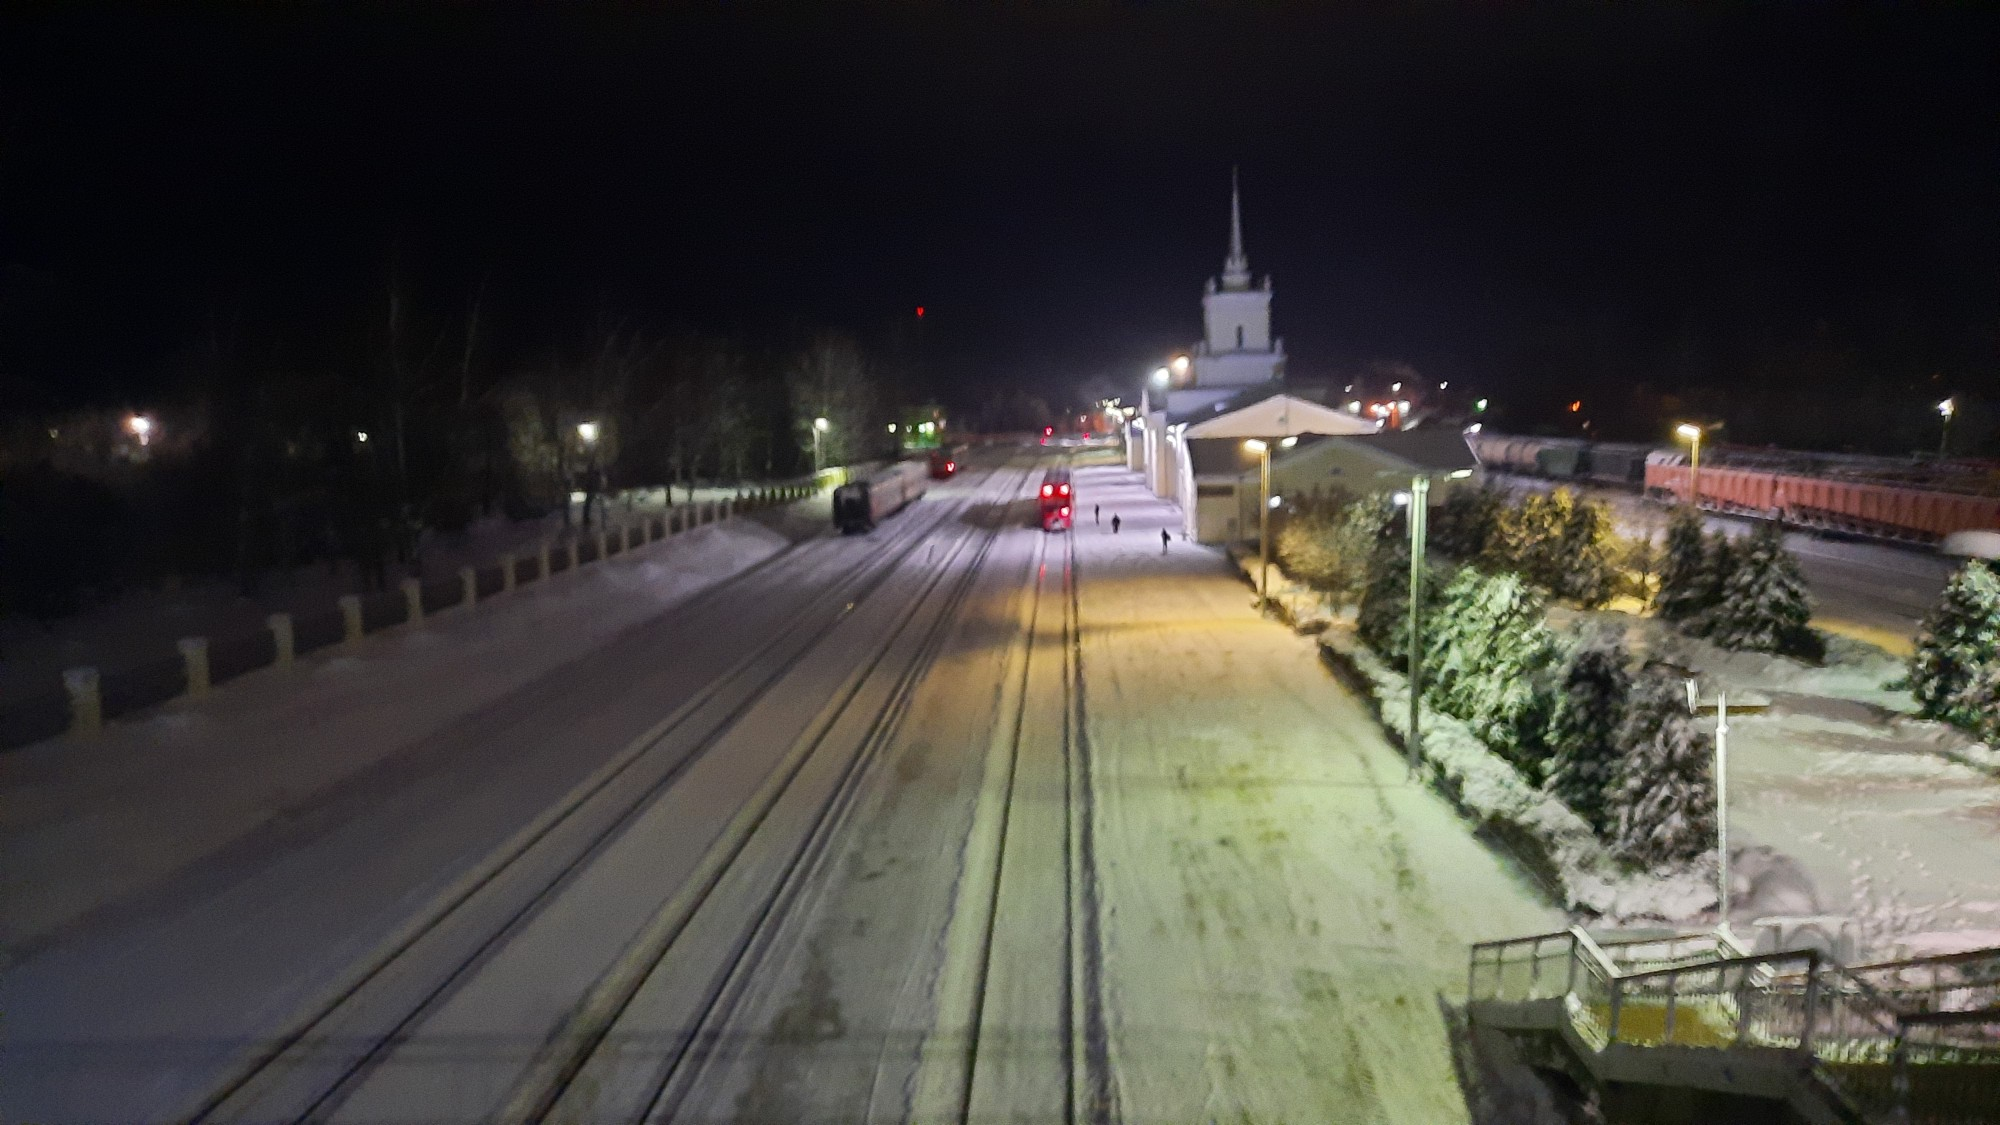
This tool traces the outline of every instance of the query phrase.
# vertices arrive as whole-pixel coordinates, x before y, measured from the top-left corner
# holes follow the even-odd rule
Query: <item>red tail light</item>
[[[1044,483],[1041,490],[1041,495],[1044,497],[1048,497],[1053,495],[1053,486]]]
[[[1070,486],[1067,484],[1063,484],[1059,486],[1059,491],[1061,495],[1066,496],[1070,494]]]
[[[1068,518],[1070,515],[1070,508],[1066,506],[1060,509],[1060,515],[1064,518]]]

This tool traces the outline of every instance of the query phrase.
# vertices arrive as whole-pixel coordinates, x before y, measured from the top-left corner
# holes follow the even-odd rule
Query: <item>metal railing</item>
[[[1476,944],[1470,953],[1468,1000],[1507,1003],[1559,1000],[1563,1019],[1590,1051],[1602,1052],[1613,1046],[1775,1050],[1803,1055],[1824,1085],[1865,1118],[1878,1121],[1968,1121],[2000,1099],[2000,949],[1848,968],[1814,950],[1750,953],[1726,930],[1621,939],[1598,939],[1575,926],[1567,930]]]

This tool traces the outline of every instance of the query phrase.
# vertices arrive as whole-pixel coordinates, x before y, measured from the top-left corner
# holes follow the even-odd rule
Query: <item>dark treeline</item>
[[[152,398],[49,409],[10,407],[0,448],[1,610],[47,619],[73,611],[92,594],[166,576],[229,576],[250,592],[272,569],[334,559],[350,561],[370,587],[387,582],[389,567],[415,563],[425,531],[456,533],[482,517],[532,518],[561,511],[566,519],[587,520],[603,495],[620,489],[780,479],[812,471],[814,418],[829,420],[819,439],[821,463],[831,466],[884,455],[895,448],[886,426],[913,397],[914,370],[893,342],[877,347],[842,331],[800,329],[751,337],[603,313],[563,342],[519,358],[495,358],[493,315],[477,294],[451,312],[422,309],[392,285],[351,343],[303,361],[217,317],[204,325],[169,386]]]

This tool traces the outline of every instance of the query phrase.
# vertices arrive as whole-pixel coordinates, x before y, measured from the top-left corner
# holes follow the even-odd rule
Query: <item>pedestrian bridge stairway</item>
[[[1662,937],[1598,937],[1572,926],[1569,930],[1474,945],[1470,958],[1467,1019],[1474,1027],[1505,1033],[1534,1064],[1600,1090],[1662,1087],[1786,1103],[1795,1119],[1820,1125],[1916,1125],[2000,1122],[2000,949],[1849,967],[1814,950],[1755,953],[1723,929]]]

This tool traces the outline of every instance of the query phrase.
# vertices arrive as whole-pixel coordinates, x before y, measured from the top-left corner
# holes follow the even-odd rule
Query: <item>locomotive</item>
[[[1070,531],[1073,522],[1074,498],[1070,470],[1066,468],[1052,468],[1046,472],[1039,490],[1038,501],[1041,526],[1045,532]]]

